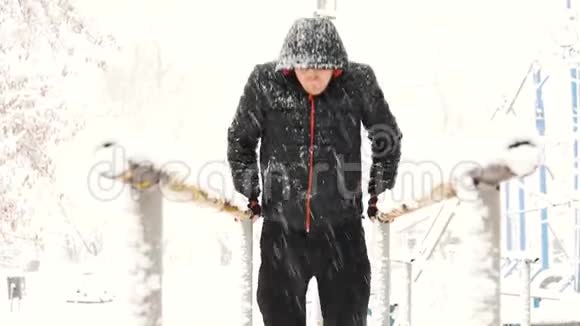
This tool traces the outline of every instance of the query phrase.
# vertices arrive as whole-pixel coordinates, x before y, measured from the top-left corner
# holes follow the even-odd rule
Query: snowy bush
[[[43,219],[47,219],[62,198],[55,189],[55,166],[49,151],[71,137],[83,126],[87,113],[80,108],[67,105],[65,98],[76,75],[80,72],[106,69],[106,51],[111,51],[112,37],[93,34],[85,25],[68,0],[51,1],[47,0],[0,0],[0,50],[2,58],[0,62],[0,136],[2,143],[0,154],[0,184],[4,185],[0,190],[0,242],[28,241],[38,239]]]

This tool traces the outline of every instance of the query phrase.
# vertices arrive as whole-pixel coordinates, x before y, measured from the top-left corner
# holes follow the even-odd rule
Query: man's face
[[[324,91],[328,85],[332,77],[333,70],[321,69],[296,69],[296,75],[298,79],[302,86],[308,94],[313,95],[318,95]]]

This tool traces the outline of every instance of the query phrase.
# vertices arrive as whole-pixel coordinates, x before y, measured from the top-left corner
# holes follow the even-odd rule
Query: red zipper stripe
[[[308,187],[306,199],[306,233],[310,232],[310,223],[311,215],[310,200],[312,188],[313,161],[314,155],[314,137],[315,115],[315,106],[314,99],[313,95],[309,95],[310,109],[310,136],[309,157]]]

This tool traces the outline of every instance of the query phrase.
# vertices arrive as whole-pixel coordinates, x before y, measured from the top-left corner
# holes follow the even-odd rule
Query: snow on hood
[[[330,19],[322,17],[314,18],[300,18],[295,21],[289,31],[285,39],[280,53],[276,70],[290,70],[298,68],[333,69],[344,69],[348,61],[347,53],[337,30],[335,26]]]

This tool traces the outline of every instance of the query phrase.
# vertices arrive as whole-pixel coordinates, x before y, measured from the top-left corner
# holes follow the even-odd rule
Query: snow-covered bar
[[[158,326],[162,325],[162,311],[163,257],[162,241],[163,237],[163,225],[162,206],[163,200],[161,192],[157,187],[142,189],[133,189],[137,199],[136,214],[139,218],[139,223],[142,227],[140,236],[143,247],[138,243],[134,243],[134,249],[137,255],[138,260],[134,271],[136,279],[134,290],[134,294],[138,299],[135,306],[137,309],[135,312],[139,321],[139,325],[148,326]],[[145,292],[140,291],[145,288]]]
[[[185,179],[180,170],[180,165],[164,164],[163,156],[155,155],[129,141],[107,140],[97,145],[96,153],[101,163],[107,163],[97,170],[101,177],[119,182],[129,186],[130,195],[125,198],[128,202],[129,216],[135,219],[130,223],[131,231],[129,245],[133,251],[132,260],[127,266],[131,275],[130,294],[131,318],[138,326],[159,326],[163,324],[162,320],[163,232],[163,200],[186,201],[201,207],[208,207],[226,213],[239,222],[241,236],[240,251],[241,271],[238,282],[241,289],[239,306],[240,312],[240,326],[251,326],[253,322],[252,314],[253,310],[253,222],[248,211],[243,209],[243,205],[234,203],[231,198],[224,198]],[[221,189],[222,194],[226,191]]]
[[[418,325],[429,321],[434,324],[488,326],[501,324],[500,289],[500,261],[501,257],[500,218],[501,213],[499,184],[513,178],[524,178],[535,172],[540,162],[539,147],[536,138],[515,134],[489,138],[484,134],[463,138],[462,146],[452,153],[453,168],[445,186],[434,188],[431,194],[416,201],[407,202],[384,213],[384,219],[394,220],[392,228],[393,251],[403,250],[396,242],[407,238],[406,232],[420,220],[430,215],[435,216],[429,229],[422,233],[423,242],[420,249],[414,253],[412,287],[407,286],[401,291],[413,291],[413,320]],[[522,325],[529,321],[529,305],[523,305],[528,299],[522,299]],[[405,293],[397,299],[404,305],[408,305],[410,293]],[[393,282],[403,283],[406,276],[398,276]],[[400,321],[411,319],[405,315]],[[436,188],[442,194],[434,194]],[[404,312],[411,307],[403,307]]]
[[[454,283],[444,295],[430,291],[423,294],[407,293],[403,304],[404,316],[400,320],[410,324],[411,319],[419,325],[424,306],[419,305],[411,310],[411,303],[428,295],[437,297],[438,306],[446,308],[435,318],[438,324],[483,326],[498,325],[500,321],[500,213],[499,184],[512,178],[523,178],[535,172],[539,162],[539,147],[535,139],[522,136],[493,139],[483,137],[464,142],[475,151],[457,150],[463,156],[458,158],[449,181],[452,191],[446,191],[436,200],[454,202],[448,205],[450,217],[448,222],[444,224],[441,233],[452,223],[454,241],[450,245],[452,257],[444,261],[442,274],[425,267],[431,256],[427,249],[425,257],[414,257],[412,274],[406,275],[410,283],[416,283],[419,275],[423,275],[420,282],[425,278],[446,279]],[[107,176],[132,185],[137,196],[136,215],[141,216],[140,225],[144,226],[142,232],[148,251],[143,252],[151,262],[160,262],[162,254],[154,239],[161,236],[161,196],[185,196],[195,205],[208,206],[231,213],[232,217],[242,220],[239,224],[242,237],[242,270],[239,281],[242,290],[240,298],[241,325],[252,326],[253,270],[252,240],[253,226],[248,213],[228,199],[219,197],[178,178],[167,169],[137,155],[129,154],[126,161]],[[377,299],[382,307],[372,319],[380,320],[382,325],[389,325],[388,315],[393,291],[391,284],[391,252],[393,227],[397,233],[398,225],[405,224],[411,209],[421,213],[425,205],[434,205],[426,200],[417,203],[405,204],[403,208],[382,215],[393,223],[375,223],[376,243],[368,244],[378,252],[380,278]],[[141,266],[147,279],[141,280],[147,284],[158,284],[158,288],[152,287],[161,298],[161,265],[153,263]],[[160,311],[148,317],[147,326],[156,325]],[[105,147],[109,150],[120,144],[110,143]],[[441,241],[441,236],[435,236],[435,246]],[[150,302],[155,302],[157,296],[148,296]],[[152,277],[148,274],[156,274],[158,278]]]
[[[533,139],[516,137],[505,141],[482,158],[472,158],[479,163],[475,167],[466,169],[453,182],[459,201],[454,222],[461,226],[462,232],[455,247],[454,262],[458,263],[456,285],[453,289],[457,292],[450,295],[451,306],[457,307],[456,314],[457,322],[449,323],[456,325],[491,326],[501,324],[500,303],[500,264],[501,254],[500,221],[501,213],[499,184],[512,178],[522,178],[533,173],[539,164],[539,147]]]
[[[129,162],[127,170],[118,175],[105,174],[104,177],[117,179],[129,185],[129,189],[131,202],[129,203],[130,217],[135,218],[132,224],[134,233],[129,237],[128,244],[133,253],[129,265],[129,272],[131,276],[130,293],[130,312],[136,325],[143,326],[162,326],[163,297],[162,299],[163,278],[163,193],[161,189],[162,179],[167,176],[150,165],[144,165],[139,163]]]

